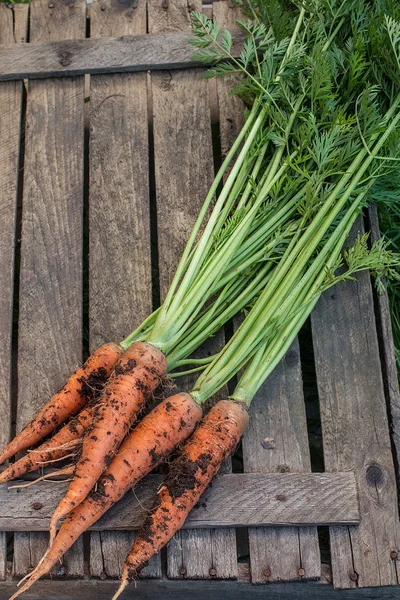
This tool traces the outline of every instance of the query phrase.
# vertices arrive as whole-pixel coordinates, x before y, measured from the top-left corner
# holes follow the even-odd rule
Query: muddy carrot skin
[[[125,351],[121,357],[107,383],[95,408],[92,424],[82,440],[82,450],[80,459],[77,464],[74,476],[66,495],[61,501],[55,511],[51,520],[50,529],[51,533],[50,544],[53,540],[58,521],[84,500],[94,485],[111,461],[122,440],[136,420],[140,412],[166,372],[166,360],[162,352],[151,345],[143,342],[137,342]]]
[[[211,409],[193,435],[185,444],[179,457],[172,463],[169,474],[159,491],[153,510],[146,520],[141,531],[137,535],[133,546],[124,564],[121,586],[112,600],[115,600],[126,587],[131,579],[136,578],[148,561],[165,546],[182,526],[190,512],[226,458],[233,452],[248,424],[248,414],[245,404],[223,399]]]
[[[4,483],[22,476],[29,472],[33,471],[64,457],[75,451],[79,445],[82,437],[91,422],[93,414],[94,406],[90,405],[81,410],[79,414],[71,420],[48,440],[37,448],[6,468],[0,475],[0,483]]]
[[[68,418],[79,412],[93,396],[98,386],[104,384],[122,353],[122,349],[117,344],[109,343],[97,349],[87,360],[69,379],[62,389],[55,394],[52,398],[36,416],[6,447],[0,454],[0,464],[21,451],[33,446],[53,431]]]
[[[191,435],[201,418],[202,410],[189,394],[179,393],[166,399],[147,415],[142,420],[122,443],[118,452],[98,483],[96,491],[92,491],[83,502],[70,513],[62,525],[56,538],[38,566],[30,575],[27,582],[13,598],[25,591],[36,581],[50,570],[83,532],[94,523],[135,484],[165,459],[174,449]]]

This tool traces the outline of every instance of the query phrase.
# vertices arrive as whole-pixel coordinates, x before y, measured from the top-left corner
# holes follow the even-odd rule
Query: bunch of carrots
[[[314,0],[308,5],[248,0],[242,9],[246,18],[238,23],[247,36],[239,57],[232,56],[232,35],[200,13],[193,13],[193,43],[198,49],[195,59],[211,65],[208,76],[238,76],[234,90],[246,102],[246,121],[210,188],[163,304],[120,344],[109,343],[99,348],[1,453],[0,463],[29,448],[28,453],[0,473],[2,484],[47,464],[70,458],[72,463],[61,471],[72,475],[68,491],[51,516],[49,548],[13,599],[50,571],[76,539],[128,491],[176,449],[180,449],[125,562],[121,584],[114,599],[177,532],[223,462],[234,451],[248,423],[248,409],[255,394],[284,355],[325,289],[368,268],[382,288],[382,278],[394,275],[400,263],[400,256],[389,250],[384,240],[370,246],[367,234],[353,237],[353,245],[343,252],[343,246],[374,189],[400,161],[400,10],[389,1]],[[141,413],[163,379],[200,371],[192,390],[167,397],[139,421]],[[189,357],[225,323],[241,312],[246,315],[221,352],[204,360]],[[203,406],[236,375],[240,377],[233,393],[204,413]]]

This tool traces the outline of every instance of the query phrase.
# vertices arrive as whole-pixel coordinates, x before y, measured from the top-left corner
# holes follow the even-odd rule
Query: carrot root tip
[[[118,589],[112,598],[112,600],[116,600],[119,597],[129,584],[129,580],[127,576],[125,575],[123,575],[123,580],[122,578],[121,583]]]

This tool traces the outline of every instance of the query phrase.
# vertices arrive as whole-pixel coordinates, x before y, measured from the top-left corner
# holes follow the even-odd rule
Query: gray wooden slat
[[[243,581],[182,581],[149,579],[132,583],[121,598],[125,599],[146,600],[165,597],[169,599],[180,600],[213,600],[217,599],[242,600],[294,600],[337,600],[338,592],[329,585],[325,585],[318,583],[269,584],[267,589],[263,586],[255,586]],[[113,581],[99,581],[95,580],[69,581],[67,585],[62,581],[42,581],[36,583],[29,591],[29,600],[71,600],[71,598],[83,598],[87,600],[110,600],[117,588],[117,583]],[[390,587],[378,590],[369,588],[356,590],[340,591],[340,600],[398,600],[398,589]],[[17,590],[15,582],[8,581],[0,586],[0,600],[8,600],[11,594]]]
[[[207,82],[203,80],[199,70],[191,69],[187,71],[151,73],[154,128],[154,143],[157,207],[160,284],[161,299],[165,296],[184,246],[213,178],[213,164],[209,97]],[[168,547],[168,577],[207,578],[214,572],[217,577],[235,577],[237,573],[235,532],[183,532],[178,533]],[[148,4],[149,34],[184,32],[190,29],[190,10],[201,10],[201,2],[197,0],[188,4],[187,0],[171,0],[165,9],[158,0],[150,0]],[[217,353],[225,341],[221,332],[205,345],[196,355],[201,356]],[[178,384],[189,389],[195,378],[186,379]]]
[[[275,473],[219,474],[192,511],[184,525],[184,529],[192,529],[263,525],[299,525],[304,526],[314,524],[357,524],[360,518],[354,472],[330,473]],[[0,530],[31,531],[45,531],[55,507],[65,492],[68,484],[60,481],[56,483],[45,482],[23,489],[0,487]],[[163,475],[150,475],[137,485],[134,493],[129,493],[103,516],[91,529],[96,531],[133,530],[139,528],[152,505],[155,491],[163,479]]]
[[[124,561],[134,542],[135,537],[135,533],[131,531],[104,531],[100,532],[91,532],[90,572],[91,576],[103,578],[105,577],[114,578],[119,578],[122,573],[122,569]],[[160,578],[162,575],[160,556],[156,555],[142,571],[141,577],[146,578]]]
[[[14,248],[16,243],[15,236],[16,227],[18,171],[23,87],[22,82],[8,82],[0,84],[0,162],[2,166],[0,176],[0,211],[2,223],[0,238],[0,338],[2,342],[0,348],[0,413],[2,417],[2,426],[0,432],[0,446],[4,447],[11,437],[11,403],[12,399],[11,382],[11,345],[13,310]],[[0,4],[0,44],[22,43],[26,41],[28,18],[28,6]],[[7,572],[7,535],[3,531],[0,535],[0,581],[5,579]]]
[[[392,327],[388,294],[386,293],[376,295],[376,300],[375,304],[377,320],[377,330],[380,348],[380,355],[382,363],[384,385],[390,411],[391,429],[391,434],[396,455],[395,467],[399,470],[400,460],[400,398],[399,383],[393,338]],[[376,206],[371,206],[368,211],[371,234],[371,241],[376,241],[380,239],[379,223],[378,214]],[[397,475],[400,480],[399,471]]]
[[[168,70],[200,66],[200,63],[194,63],[191,58],[194,53],[193,47],[187,43],[192,35],[184,32],[163,34],[155,36],[142,35],[132,36],[128,35],[116,38],[87,39],[71,40],[67,38],[63,41],[53,42],[32,43],[27,53],[18,46],[0,46],[0,81],[19,79],[30,79],[72,76],[86,74],[116,73],[155,70]],[[242,38],[241,34],[233,38],[232,54],[237,54]]]
[[[82,360],[82,223],[83,201],[83,123],[84,89],[83,77],[31,82],[28,88],[22,221],[19,334],[17,430],[23,426],[65,381]],[[86,25],[86,5],[84,0],[76,0],[72,3],[56,0],[50,3],[42,0],[33,0],[30,6],[30,38],[32,42],[53,41],[62,37],[77,38],[84,37]],[[27,538],[16,532],[14,542],[14,570],[22,574],[32,566],[25,550]],[[30,533],[29,538],[30,560],[39,559],[46,542],[45,534]],[[73,575],[84,575],[83,551],[79,544],[71,550],[70,559]]]
[[[48,537],[47,533],[43,532],[33,534],[28,532],[18,533],[18,542],[19,546],[18,550],[15,554],[13,569],[13,574],[18,577],[24,576],[27,572],[35,567],[45,552],[48,546]],[[51,571],[49,576],[67,577],[79,577],[83,576],[82,563],[83,565],[83,542],[80,538],[66,553],[61,560]]]
[[[90,77],[90,127],[89,252],[89,333],[91,351],[108,340],[120,341],[150,313],[152,308],[150,245],[149,186],[147,84],[145,73],[97,75]],[[90,9],[92,38],[114,35],[146,34],[146,1],[124,3],[113,0],[102,0],[91,4]],[[90,534],[90,572],[92,576],[120,577],[123,563],[133,543],[133,532],[110,532]],[[143,577],[161,577],[161,560],[157,555],[143,573]]]
[[[340,588],[394,585],[398,583],[398,563],[396,559],[400,541],[398,510],[395,479],[375,322],[373,301],[370,278],[366,272],[357,276],[357,280],[339,284],[324,294],[313,313],[312,318],[313,339],[323,435],[325,468],[329,471],[354,469],[359,492],[361,523],[358,528],[330,527],[330,539],[334,587]],[[354,240],[355,232],[361,228],[359,223],[354,229],[350,239]]]
[[[299,347],[297,339],[282,361],[269,377],[252,402],[250,409],[250,423],[243,439],[244,472],[286,472],[305,473],[311,470],[301,372]],[[315,528],[307,528],[263,529],[249,529],[249,542],[252,583],[260,583],[270,581],[289,581],[299,579],[314,579],[320,577],[320,559],[317,532]],[[273,441],[269,444],[264,443],[265,439]]]

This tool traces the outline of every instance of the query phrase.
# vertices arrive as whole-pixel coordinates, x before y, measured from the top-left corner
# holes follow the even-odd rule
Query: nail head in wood
[[[352,572],[351,574],[350,572],[350,577],[351,581],[356,582],[357,582],[358,578],[358,576],[356,572]]]
[[[262,573],[265,578],[270,578],[272,574],[272,572],[270,568],[268,567],[264,569]]]
[[[106,573],[104,572],[105,571],[101,572],[100,577],[99,575],[100,580],[104,581],[107,577]]]
[[[32,504],[32,509],[35,510],[39,510],[43,508],[43,504],[39,502],[36,502]]]
[[[303,568],[299,568],[298,570],[298,574],[300,577],[304,577],[305,573],[305,570]]]
[[[215,568],[210,568],[209,573],[210,576],[215,577],[217,574],[217,572]]]
[[[181,576],[185,576],[187,572],[186,568],[185,567],[181,567],[179,571],[179,572]]]
[[[162,0],[162,8],[164,9],[168,9],[169,5],[169,0]]]
[[[53,3],[49,3],[48,6],[50,9],[54,8],[54,4]]]
[[[390,554],[390,558],[393,560],[397,560],[398,558],[398,552],[396,551],[391,551]]]

